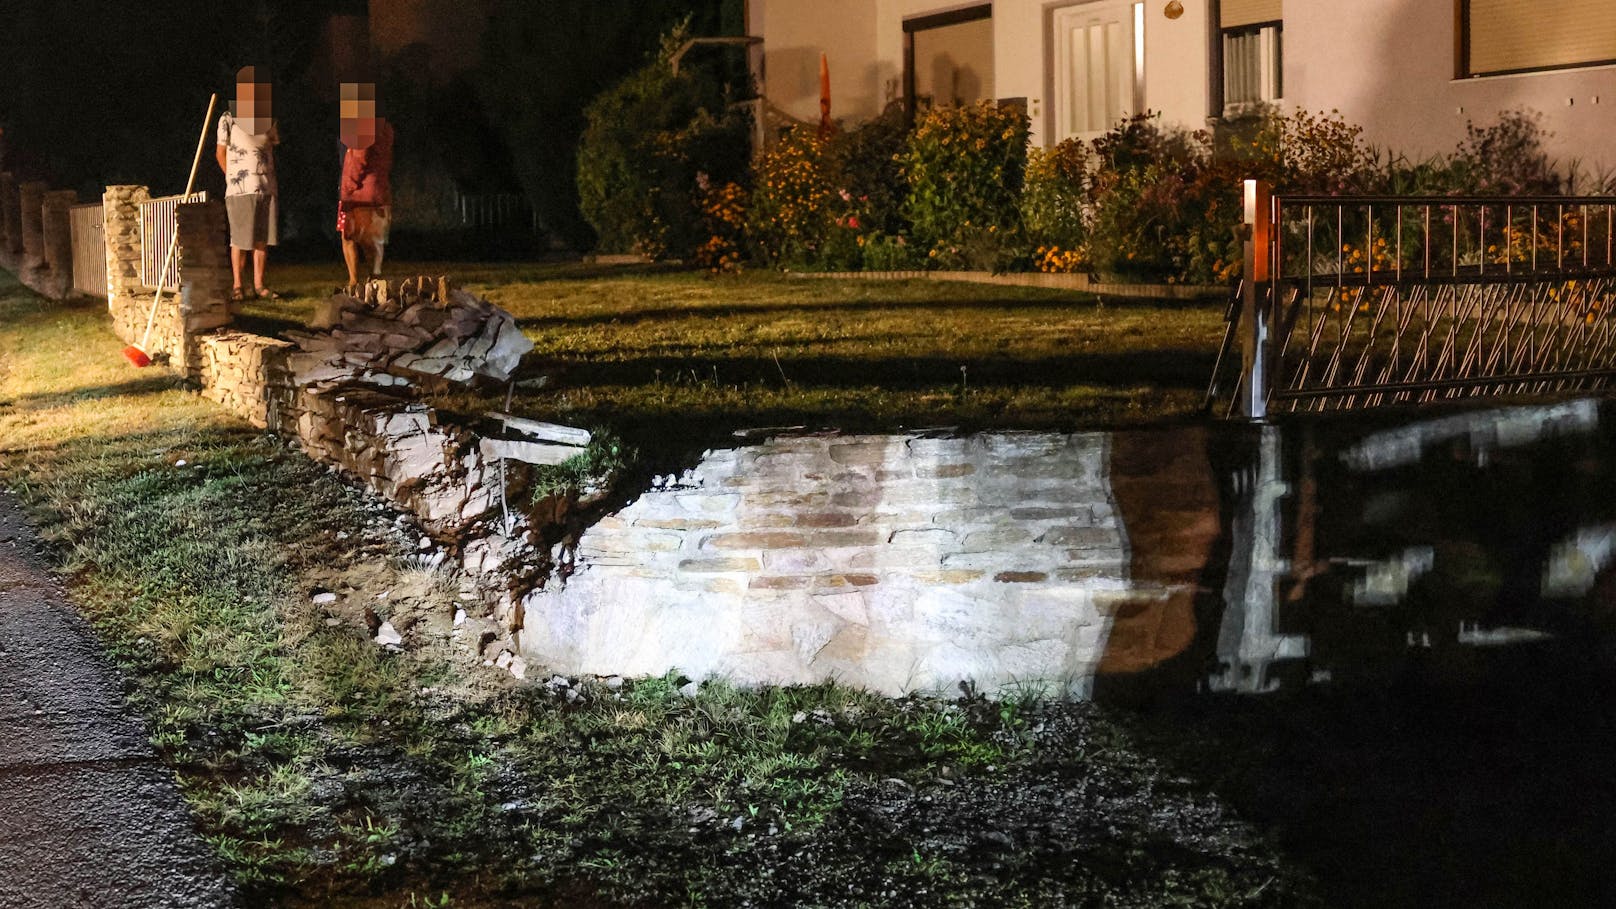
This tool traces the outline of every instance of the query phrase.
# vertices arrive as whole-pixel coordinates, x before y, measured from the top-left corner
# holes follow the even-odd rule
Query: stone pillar
[[[189,333],[211,330],[230,324],[229,297],[232,281],[228,247],[228,228],[224,203],[219,200],[177,205],[178,266],[177,271],[183,301],[181,309],[185,330]]]
[[[141,296],[143,290],[140,279],[141,244],[139,203],[150,199],[149,190],[145,186],[120,185],[107,187],[103,195],[104,231],[107,261],[108,304],[116,322],[120,307],[127,307],[133,297]]]
[[[139,203],[151,198],[145,186],[123,185],[107,187],[103,196],[104,227],[107,261],[108,307],[115,333],[126,343],[140,343],[144,335],[153,296],[143,288],[140,278],[141,243]],[[182,349],[176,304],[169,302],[158,313],[147,349],[148,353],[170,355]]]
[[[44,265],[42,212],[43,198],[48,188],[46,184],[36,180],[19,185],[20,226],[22,243],[22,270],[27,271],[41,269]]]
[[[73,249],[69,208],[78,202],[76,192],[69,190],[59,190],[45,193],[42,204],[43,253],[45,265],[49,272],[47,279],[48,291],[47,295],[57,299],[65,299],[73,288]]]
[[[11,257],[21,252],[22,244],[20,221],[20,201],[17,183],[13,174],[9,172],[0,173],[0,256]]]

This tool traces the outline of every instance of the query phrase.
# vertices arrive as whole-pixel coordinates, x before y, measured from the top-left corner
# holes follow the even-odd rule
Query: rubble
[[[320,305],[309,331],[288,332],[284,341],[227,329],[197,336],[203,394],[265,428],[290,434],[310,456],[343,471],[413,514],[426,535],[418,538],[417,549],[436,568],[446,553],[434,548],[444,544],[487,597],[498,640],[482,650],[490,663],[520,678],[527,672],[516,640],[522,617],[511,590],[536,581],[536,538],[521,511],[511,512],[505,499],[508,461],[532,465],[558,465],[582,453],[592,440],[589,431],[525,418],[500,411],[489,413],[484,430],[442,423],[436,410],[417,399],[422,384],[446,383],[533,387],[541,381],[518,374],[532,346],[510,314],[441,278],[419,277],[396,282],[376,281],[336,294]],[[397,648],[402,640],[396,629],[379,621],[371,626],[378,644]],[[468,622],[462,611],[455,625]]]

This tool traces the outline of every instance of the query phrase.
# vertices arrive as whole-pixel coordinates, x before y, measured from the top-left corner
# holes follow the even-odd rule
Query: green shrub
[[[1502,113],[1498,122],[1486,127],[1479,127],[1473,122],[1467,122],[1465,139],[1461,140],[1449,160],[1449,171],[1464,187],[1463,192],[1478,194],[1551,194],[1561,192],[1567,183],[1543,148],[1550,134],[1542,128],[1540,113],[1517,110]]]
[[[756,254],[765,261],[776,265],[808,266],[819,262],[837,218],[837,188],[827,144],[811,129],[800,127],[790,131],[782,140],[760,157],[754,175],[754,187],[748,219],[748,228]]]
[[[743,180],[749,155],[750,125],[746,116],[731,109],[723,82],[698,66],[687,66],[675,77],[670,64],[671,55],[688,35],[683,25],[665,37],[662,50],[654,60],[596,98],[585,111],[587,125],[579,147],[578,180],[581,210],[598,235],[598,249],[609,252],[638,252],[655,257],[690,255],[705,239],[698,197],[698,176],[720,185]]]
[[[856,128],[821,139],[815,130],[799,126],[760,158],[757,166],[749,222],[755,253],[766,262],[793,267],[840,270],[867,267],[863,257],[871,239],[881,235],[901,236],[905,227],[901,211],[905,188],[898,160],[908,134],[901,109],[895,108]]]
[[[1086,143],[1068,138],[1050,149],[1030,149],[1021,205],[1021,213],[1028,243],[1034,247],[1038,268],[1052,272],[1076,271],[1084,261],[1081,252],[1086,236],[1086,217],[1090,200],[1092,156]]]
[[[917,270],[926,266],[925,257],[915,244],[909,243],[905,236],[875,233],[866,237],[862,246],[863,268],[874,271],[900,271]]]
[[[1163,126],[1155,113],[1132,116],[1093,143],[1098,165],[1092,176],[1085,255],[1091,267],[1113,279],[1154,281],[1186,279],[1190,257],[1187,242],[1191,229],[1211,213],[1223,210],[1213,204],[1225,191],[1208,173],[1212,163],[1209,136]],[[1227,192],[1238,192],[1232,183]]]
[[[907,146],[910,132],[904,107],[894,104],[879,116],[853,129],[837,133],[831,137],[828,149],[832,165],[847,196],[845,200],[853,209],[861,231],[868,235],[878,232],[895,235],[903,234],[909,226],[901,213],[907,190],[900,159]]]
[[[901,208],[912,226],[913,240],[925,246],[930,260],[942,267],[992,267],[1002,264],[1002,256],[1023,246],[1019,207],[1026,169],[1029,122],[1024,112],[986,102],[973,105],[935,108],[922,117],[910,137],[900,163],[909,190]]]

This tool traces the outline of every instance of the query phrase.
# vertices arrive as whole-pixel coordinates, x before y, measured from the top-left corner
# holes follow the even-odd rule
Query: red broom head
[[[134,345],[124,347],[122,351],[124,357],[130,361],[136,368],[144,368],[150,365],[152,361],[149,355],[138,346]]]

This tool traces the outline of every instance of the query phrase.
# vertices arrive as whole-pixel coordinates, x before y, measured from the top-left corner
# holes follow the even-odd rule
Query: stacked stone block
[[[43,204],[44,196],[48,189],[44,182],[31,181],[19,185],[19,217],[22,245],[22,255],[21,266],[24,271],[36,271],[44,267]]]
[[[116,323],[121,321],[119,311],[129,307],[144,293],[140,276],[141,246],[139,203],[151,199],[145,186],[120,185],[107,187],[103,195],[104,236],[107,253],[108,304]]]
[[[154,295],[143,287],[140,274],[142,250],[139,203],[151,198],[144,186],[110,186],[106,190],[102,199],[107,256],[108,306],[115,334],[127,343],[141,343],[146,331]],[[188,346],[179,302],[169,294],[157,310],[146,349],[149,354],[164,359],[194,379],[200,371],[200,356],[193,344]]]
[[[185,332],[192,335],[228,325],[231,321],[229,294],[233,282],[229,260],[226,211],[222,200],[179,204],[176,209],[177,275],[180,286],[179,313]]]
[[[198,339],[200,381],[203,396],[214,401],[259,428],[278,431],[296,422],[295,409],[296,391],[286,364],[286,356],[294,347],[288,342],[239,331],[222,330],[200,335]]]

